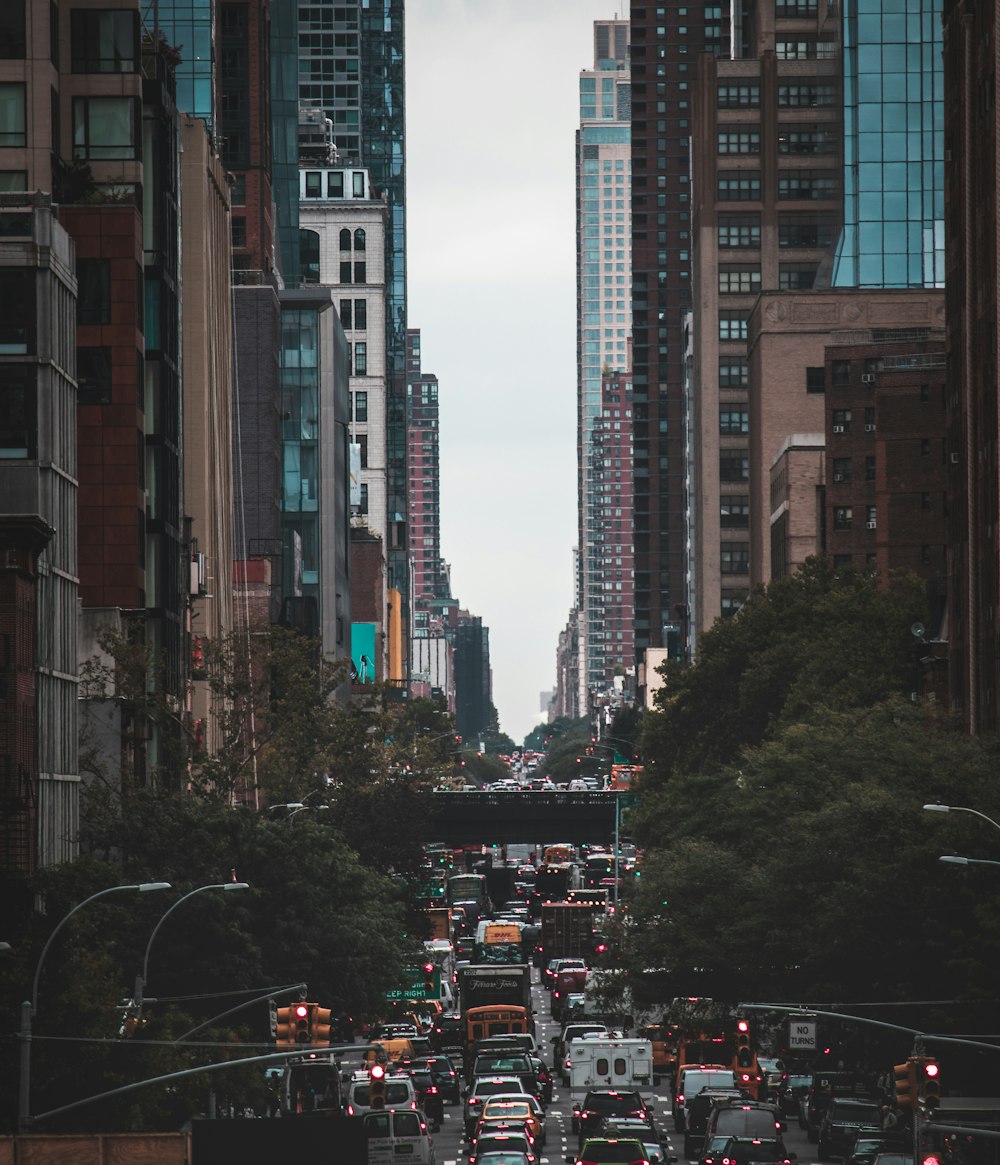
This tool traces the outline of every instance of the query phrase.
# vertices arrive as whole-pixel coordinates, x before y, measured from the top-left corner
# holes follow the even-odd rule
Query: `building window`
[[[341,299],[339,302],[339,313],[342,325],[345,330],[352,330],[352,299]]]
[[[344,174],[340,171],[327,171],[327,198],[343,198],[344,194]]]
[[[322,195],[322,173],[317,171],[307,171],[305,174],[305,198],[320,198]]]
[[[719,416],[719,429],[720,435],[736,436],[748,433],[749,427],[749,417],[748,408],[744,406],[721,406]]]
[[[834,434],[842,434],[850,432],[852,419],[852,409],[832,409],[832,430]]]
[[[77,361],[78,405],[102,405],[111,403],[112,378],[111,351],[110,347],[77,347]]]
[[[853,478],[852,461],[851,457],[844,457],[842,458],[834,458],[832,465],[833,482],[838,484],[851,482]]]
[[[73,158],[84,160],[89,159],[98,160],[133,159],[138,157],[139,102],[129,97],[78,97],[73,99]]]
[[[0,193],[15,192],[25,192],[27,189],[27,172],[22,170],[0,170]]]
[[[755,294],[761,290],[761,274],[759,268],[735,267],[720,267],[718,275],[718,290],[720,295],[731,294]]]
[[[749,528],[750,504],[748,495],[724,495],[720,496],[720,527],[725,528]]]
[[[778,101],[779,107],[789,108],[802,107],[821,107],[833,105],[835,100],[835,87],[831,84],[817,84],[803,83],[801,84],[782,84],[778,86]]]
[[[841,506],[833,508],[834,525],[834,529],[838,531],[846,531],[852,529],[853,519],[853,506]]]
[[[721,449],[719,455],[719,472],[720,480],[724,482],[745,481],[749,480],[749,452],[745,447],[736,449]]]
[[[77,323],[81,325],[98,325],[110,323],[111,309],[111,282],[110,259],[77,259],[78,294],[77,307]]]
[[[717,177],[717,196],[720,201],[755,201],[760,199],[760,171],[740,170],[742,171],[719,171]]]
[[[368,467],[368,438],[367,434],[360,434],[355,436],[355,442],[359,448],[360,465],[363,469]]]
[[[0,366],[0,396],[4,402],[0,412],[0,459],[24,459],[36,456],[37,432],[35,389],[33,371],[20,365]]]
[[[837,174],[833,171],[809,170],[779,170],[778,185],[778,199],[783,200],[814,200],[831,199],[835,197],[837,186]]]
[[[360,515],[366,515],[369,513],[368,484],[362,482],[359,486],[359,494],[360,498],[359,511]]]
[[[245,216],[237,216],[233,215],[231,219],[231,242],[233,248],[245,248],[247,244],[246,220]]]
[[[350,284],[352,281],[352,265],[350,261],[342,261],[340,264],[340,284]]]
[[[837,145],[837,134],[833,124],[807,124],[790,123],[778,125],[778,153],[786,155],[808,155],[834,152]]]
[[[822,366],[806,367],[806,389],[807,393],[825,393],[825,368]]]
[[[835,54],[835,42],[810,38],[801,38],[793,40],[776,40],[775,45],[775,55],[778,60],[806,60],[829,59]]]
[[[354,345],[354,375],[360,376],[367,375],[367,342],[359,342]]]
[[[358,391],[353,394],[354,402],[354,420],[357,422],[368,422],[368,391]]]
[[[717,105],[719,109],[734,108],[758,108],[760,104],[760,87],[758,83],[748,83],[744,84],[719,84],[717,88]]]
[[[339,233],[339,247],[341,251],[351,251],[352,238],[351,231],[347,228],[342,228]]]
[[[720,215],[718,221],[718,244],[720,248],[760,248],[761,228],[759,215],[748,216]]]
[[[865,431],[871,433],[875,432],[876,426],[875,406],[866,406],[864,415]]]
[[[866,455],[865,460],[865,481],[874,481],[876,476],[876,460],[874,455]]]
[[[850,361],[846,360],[833,360],[831,363],[831,376],[833,387],[844,387],[850,385],[851,368]]]
[[[748,387],[748,361],[737,357],[719,357],[719,389],[744,389]]]
[[[365,251],[366,247],[366,233],[364,229],[359,228],[354,231],[354,249],[357,251]]]
[[[0,82],[0,147],[15,147],[27,145],[26,120],[26,93],[25,84],[18,82]]]
[[[71,56],[73,73],[132,73],[138,70],[138,12],[103,10],[73,9],[71,15]]]
[[[0,355],[26,355],[35,352],[35,292],[33,275],[29,270],[18,268],[0,268]],[[0,403],[0,414],[4,409]]]
[[[748,312],[720,312],[719,319],[719,341],[747,341],[747,326]]]
[[[731,618],[737,613],[748,598],[748,591],[744,588],[721,588],[721,618]]]
[[[760,134],[758,130],[719,130],[717,134],[717,147],[719,155],[738,154],[760,154]]]
[[[797,18],[816,16],[818,11],[818,0],[777,0],[775,8],[775,16],[779,18]]]
[[[231,203],[235,206],[246,206],[246,175],[241,173],[233,176],[231,188]]]
[[[367,330],[367,299],[356,299],[354,302],[354,309],[355,329],[362,331]]]
[[[931,503],[931,496],[929,492],[921,492],[921,510],[928,511],[932,508]]]
[[[749,561],[750,547],[748,542],[743,541],[739,542],[721,542],[720,547],[720,570],[722,575],[742,575],[749,574]]]
[[[25,59],[27,54],[25,9],[27,0],[7,0],[6,4],[0,5],[0,59]]]
[[[320,280],[320,237],[318,232],[304,229],[300,229],[299,235],[300,255],[300,263],[303,282],[310,284],[318,284]]]

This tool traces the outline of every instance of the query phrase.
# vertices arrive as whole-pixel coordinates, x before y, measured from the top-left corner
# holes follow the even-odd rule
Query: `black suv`
[[[706,1128],[712,1109],[717,1105],[732,1101],[743,1103],[749,1100],[749,1095],[738,1089],[704,1089],[691,1099],[688,1109],[687,1120],[684,1132],[684,1156],[693,1157],[704,1145]]]
[[[819,1127],[817,1156],[821,1163],[833,1157],[846,1157],[861,1129],[881,1130],[881,1109],[875,1101],[838,1097],[834,1096],[830,1103]]]
[[[653,1128],[653,1111],[637,1091],[606,1088],[596,1088],[588,1090],[579,1106],[574,1105],[572,1120],[572,1130],[579,1133],[581,1145],[586,1136],[599,1135],[604,1122],[608,1117],[631,1117],[644,1119]]]

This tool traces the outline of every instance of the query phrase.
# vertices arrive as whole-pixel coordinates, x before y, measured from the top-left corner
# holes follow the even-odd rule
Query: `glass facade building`
[[[835,287],[939,287],[944,285],[944,211],[943,80],[941,6],[939,0],[845,0],[843,20],[844,100],[844,220],[832,281]]]

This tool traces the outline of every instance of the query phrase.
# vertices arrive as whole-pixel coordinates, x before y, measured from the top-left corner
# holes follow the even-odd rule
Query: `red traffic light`
[[[741,1033],[745,1033],[749,1031],[749,1026],[748,1022],[744,1019],[739,1019],[737,1022],[737,1030]]]
[[[374,1064],[370,1070],[370,1077],[377,1080],[383,1079],[385,1075],[385,1069],[382,1065]]]
[[[432,974],[435,968],[433,963],[429,962],[424,964],[424,971],[427,975]]]
[[[934,1078],[938,1076],[939,1072],[939,1065],[935,1063],[931,1062],[924,1065],[924,1072],[927,1077]]]
[[[294,1012],[295,1016],[300,1019],[308,1016],[309,1012],[308,1007],[304,1004],[300,1004],[295,1007]]]

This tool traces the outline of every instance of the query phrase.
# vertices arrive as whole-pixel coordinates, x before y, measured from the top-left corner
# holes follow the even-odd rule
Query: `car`
[[[508,1151],[491,1151],[480,1156],[477,1161],[477,1165],[534,1165],[534,1159],[530,1159],[526,1154],[520,1153],[515,1150]]]
[[[699,1165],[722,1165],[724,1154],[730,1140],[730,1136],[718,1136],[707,1139],[702,1148],[699,1160]]]
[[[798,1117],[800,1099],[807,1094],[812,1080],[812,1075],[785,1073],[775,1088],[775,1102],[784,1117]]]
[[[579,1133],[581,1141],[596,1134],[608,1117],[634,1117],[642,1119],[652,1126],[653,1122],[652,1111],[638,1091],[609,1088],[592,1088],[587,1091],[583,1099],[578,1105],[574,1104],[571,1122],[571,1130]]]
[[[729,1101],[741,1103],[749,1100],[749,1096],[738,1088],[726,1089],[703,1088],[699,1093],[690,1099],[684,1133],[684,1155],[691,1158],[699,1151],[704,1141],[709,1120],[713,1110],[716,1106]]]
[[[856,1138],[859,1131],[865,1129],[881,1132],[882,1116],[879,1104],[874,1101],[834,1096],[830,1103],[819,1126],[818,1135],[817,1157],[821,1163],[833,1157],[845,1157]]]
[[[465,1097],[463,1119],[466,1138],[471,1136],[487,1099],[496,1095],[524,1094],[521,1082],[517,1077],[499,1077],[479,1077],[474,1079]]]
[[[544,1104],[548,1104],[552,1101],[554,1081],[552,1072],[539,1056],[529,1055],[529,1060],[532,1065],[538,1085],[540,1098]]]
[[[559,970],[572,968],[581,969],[586,969],[587,965],[586,961],[580,957],[559,957],[549,960],[544,972],[542,986],[551,991],[555,984]]]
[[[420,1061],[428,1068],[434,1077],[443,1100],[449,1103],[456,1104],[460,1103],[460,1076],[455,1066],[447,1056],[438,1055],[425,1057]]]
[[[797,1159],[795,1154],[789,1154],[780,1138],[730,1137],[722,1154],[722,1160],[730,1165],[754,1165],[754,1163],[766,1163],[770,1165],[788,1165]]]
[[[431,1045],[438,1051],[459,1050],[464,1047],[465,1031],[465,1026],[460,1015],[454,1014],[442,1014],[436,1020],[430,1036]]]
[[[776,1105],[744,1099],[726,1099],[714,1104],[710,1110],[703,1132],[705,1139],[723,1135],[739,1137],[757,1137],[767,1139],[778,1137],[783,1129],[783,1123]]]
[[[369,1037],[372,1042],[398,1039],[415,1038],[419,1035],[416,1025],[412,1023],[383,1022],[373,1026]]]
[[[384,1109],[367,1113],[363,1118],[369,1161],[405,1161],[414,1165],[435,1165],[433,1141],[420,1111]]]
[[[444,1117],[444,1104],[438,1086],[430,1069],[417,1065],[409,1065],[398,1073],[396,1078],[404,1073],[412,1079],[416,1095],[417,1107],[425,1112],[435,1132],[440,1130]]]
[[[643,1145],[640,1141],[630,1138],[592,1138],[585,1139],[581,1145],[577,1154],[567,1156],[565,1161],[571,1165],[650,1165]]]
[[[673,1100],[673,1114],[675,1131],[684,1133],[687,1123],[687,1108],[693,1098],[705,1088],[718,1089],[736,1089],[735,1074],[731,1067],[715,1064],[682,1065],[678,1072],[678,1080]]]
[[[471,1140],[477,1140],[484,1130],[494,1125],[516,1123],[525,1125],[529,1133],[539,1147],[544,1146],[546,1138],[544,1113],[535,1108],[531,1102],[532,1098],[525,1096],[502,1096],[487,1097]]]
[[[667,1158],[656,1131],[647,1121],[637,1118],[611,1118],[605,1120],[602,1134],[610,1138],[634,1138],[642,1143],[647,1155],[650,1165],[664,1165]],[[670,1161],[677,1161],[673,1156]]]
[[[523,1155],[529,1165],[535,1165],[538,1159],[533,1140],[526,1131],[511,1128],[485,1131],[469,1152],[469,1165],[479,1165],[484,1159],[488,1160],[492,1154],[502,1153],[507,1154],[517,1153]]]
[[[846,1165],[873,1165],[875,1157],[882,1153],[900,1153],[905,1155],[906,1145],[900,1133],[867,1131],[858,1133],[846,1159]]]
[[[385,1078],[384,1108],[416,1110],[416,1089],[412,1079],[405,1075],[390,1075]],[[347,1116],[362,1116],[371,1111],[370,1098],[371,1077],[367,1071],[361,1071],[354,1075],[347,1089],[345,1111]]]
[[[482,1048],[472,1063],[471,1075],[467,1079],[468,1083],[480,1076],[505,1077],[516,1077],[522,1084],[521,1090],[536,1095],[540,1095],[540,1087],[529,1054],[516,1049],[490,1049]]]

